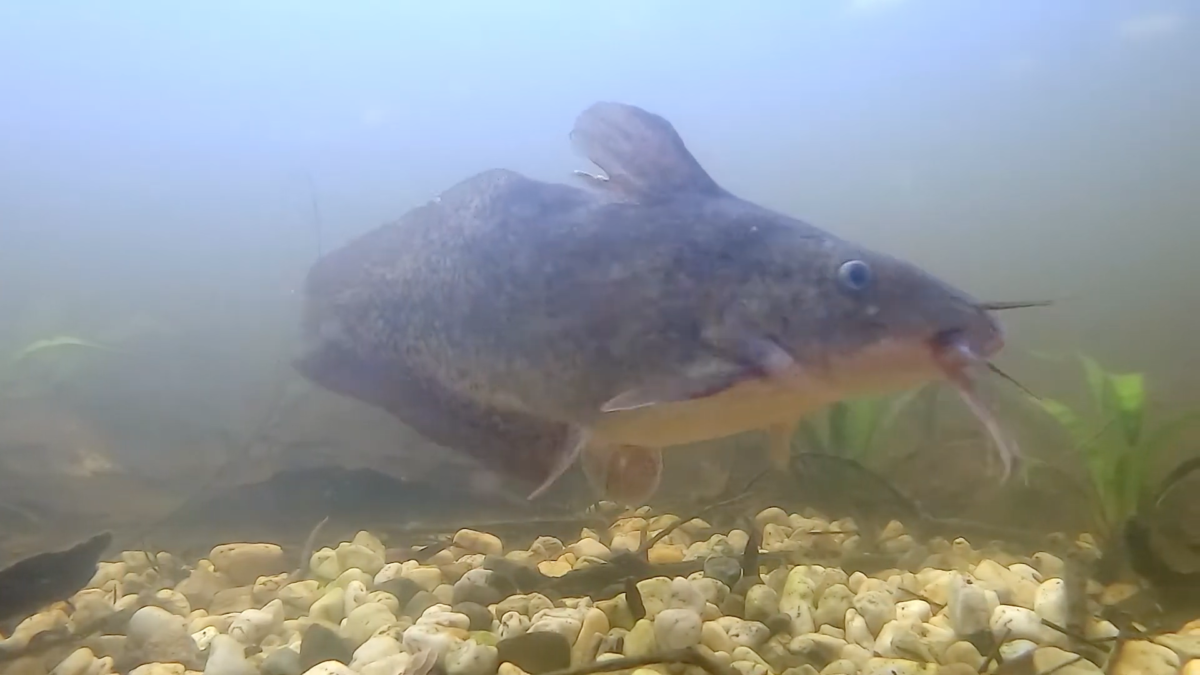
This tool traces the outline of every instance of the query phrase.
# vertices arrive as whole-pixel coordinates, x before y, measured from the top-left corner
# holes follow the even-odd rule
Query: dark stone
[[[745,597],[731,592],[720,604],[720,608],[722,615],[740,618],[744,618],[745,608]]]
[[[762,584],[762,580],[749,577],[744,577],[735,584],[730,587],[732,593],[745,597],[753,586]]]
[[[446,583],[454,584],[468,571],[473,568],[471,566],[461,562],[455,562],[447,564],[440,565],[439,568]]]
[[[789,615],[781,613],[777,613],[766,619],[764,623],[769,630],[772,636],[791,631],[792,620]]]
[[[375,586],[375,590],[387,592],[396,597],[400,607],[405,607],[412,597],[422,590],[420,586],[408,578],[398,577],[386,581]]]
[[[713,556],[706,559],[704,563],[703,572],[705,577],[717,579],[732,589],[742,577],[741,563],[737,558],[722,556]]]
[[[413,595],[409,601],[404,606],[402,614],[414,618],[419,618],[424,611],[435,604],[439,604],[439,600],[430,592],[422,590]]]
[[[491,629],[493,621],[493,617],[490,611],[484,606],[474,602],[461,602],[452,605],[452,611],[466,615],[470,620],[469,630],[474,631],[487,631]]]
[[[300,655],[293,649],[285,647],[274,651],[263,660],[259,670],[264,675],[301,675],[305,670],[301,665]]]
[[[454,585],[452,598],[453,604],[466,603],[474,603],[485,607],[500,602],[504,597],[499,590],[488,585],[468,583],[459,583]]]
[[[512,663],[531,675],[537,675],[570,667],[571,659],[571,645],[567,638],[558,633],[545,631],[531,632],[501,640],[497,645],[500,662]]]
[[[334,631],[319,624],[313,624],[306,631],[301,642],[301,647],[298,657],[301,673],[306,672],[314,666],[325,661],[334,660],[348,665],[352,659],[352,651],[339,635]]]

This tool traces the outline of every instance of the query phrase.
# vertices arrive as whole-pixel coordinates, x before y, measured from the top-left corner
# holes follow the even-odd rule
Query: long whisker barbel
[[[1017,309],[1037,307],[1043,307],[1053,305],[1052,301],[1047,300],[1045,301],[1011,301],[983,302],[978,304],[979,308],[990,311],[999,311],[1011,309]]]
[[[1036,400],[1041,400],[1041,398],[1013,377],[1009,375],[990,361],[985,363],[990,371],[998,375],[1014,385],[1028,395]]]

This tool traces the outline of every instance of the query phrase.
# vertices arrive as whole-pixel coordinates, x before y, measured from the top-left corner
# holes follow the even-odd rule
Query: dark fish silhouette
[[[16,618],[21,619],[35,613],[47,605],[69,598],[86,586],[95,574],[101,556],[111,543],[111,533],[103,532],[65,550],[38,554],[21,560],[0,571],[0,623]]]
[[[991,431],[1008,466],[1017,451],[972,393],[968,371],[1002,348],[1002,333],[984,305],[906,262],[855,245],[793,218],[740,199],[722,188],[702,169],[666,119],[630,105],[598,102],[579,115],[571,138],[606,175],[581,174],[589,189],[535,181],[506,170],[485,171],[316,262],[306,281],[305,348],[296,368],[316,384],[383,408],[435,443],[472,457],[502,475],[523,481],[539,495],[581,455],[588,480],[604,495],[632,505],[648,499],[659,483],[663,448],[759,429],[770,431],[772,459],[786,467],[793,432],[803,414],[850,396],[890,391],[937,379],[950,379]]]

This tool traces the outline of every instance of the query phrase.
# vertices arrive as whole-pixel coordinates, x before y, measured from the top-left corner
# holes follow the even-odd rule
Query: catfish
[[[1019,451],[975,393],[974,375],[1004,344],[1004,334],[990,307],[911,263],[858,245],[795,218],[741,199],[714,182],[665,118],[632,105],[600,101],[580,113],[570,140],[602,173],[579,172],[574,184],[542,182],[505,169],[486,170],[316,261],[305,281],[302,353],[293,361],[298,371],[319,386],[379,407],[439,446],[466,455],[538,497],[578,460],[598,495],[632,506],[649,500],[661,481],[663,448],[766,429],[773,464],[786,467],[793,433],[803,415],[845,398],[891,392],[937,380],[950,381],[988,428],[1008,474]]]

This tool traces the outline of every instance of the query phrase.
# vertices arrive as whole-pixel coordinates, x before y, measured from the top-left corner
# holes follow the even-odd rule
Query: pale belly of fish
[[[836,402],[855,395],[868,395],[897,391],[929,381],[929,374],[915,372],[907,375],[895,375],[884,381],[873,377],[871,385],[864,390],[858,378],[840,379],[836,382],[823,381],[800,387],[785,385],[773,380],[759,378],[747,380],[717,394],[703,398],[606,413],[590,429],[595,440],[612,444],[662,448],[726,437],[748,431],[784,428],[790,431],[802,418]]]

